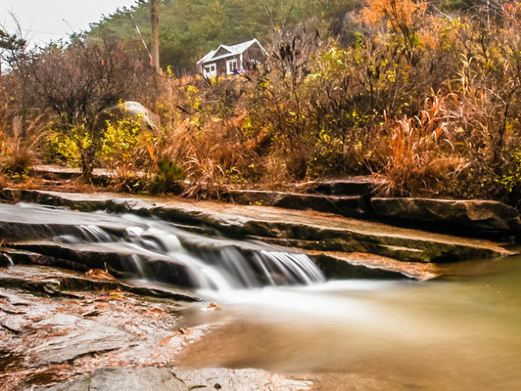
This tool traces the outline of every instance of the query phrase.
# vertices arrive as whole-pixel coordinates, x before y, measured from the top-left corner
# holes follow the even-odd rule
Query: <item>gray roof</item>
[[[252,40],[241,43],[234,45],[221,45],[215,50],[209,52],[196,63],[198,64],[202,64],[219,60],[225,58],[234,56],[239,55],[243,53],[248,49],[255,44],[258,44],[261,49],[266,52],[263,47],[257,39],[252,39]],[[222,48],[230,53],[222,54],[214,58],[215,54]]]

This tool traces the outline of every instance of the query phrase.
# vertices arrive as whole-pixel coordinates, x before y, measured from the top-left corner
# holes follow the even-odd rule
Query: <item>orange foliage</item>
[[[410,28],[414,23],[417,18],[423,17],[427,9],[428,3],[424,1],[408,0],[366,0],[364,9],[361,12],[362,21],[367,24],[376,25],[385,19],[389,23],[391,27],[401,26]]]

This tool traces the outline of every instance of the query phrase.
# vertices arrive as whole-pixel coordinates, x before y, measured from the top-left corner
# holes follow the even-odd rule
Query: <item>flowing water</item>
[[[219,304],[220,311],[187,311],[186,327],[207,323],[213,325],[213,331],[202,340],[192,345],[180,360],[179,365],[198,367],[258,368],[289,373],[337,373],[351,376],[349,382],[365,381],[358,389],[405,390],[521,390],[521,257],[505,259],[499,273],[433,282],[357,280],[326,281],[308,257],[256,242],[239,242],[223,238],[191,233],[166,222],[129,216],[111,216],[100,213],[84,218],[67,211],[44,211],[49,214],[61,213],[62,219],[75,219],[80,222],[80,230],[71,235],[58,232],[53,240],[80,246],[93,245],[131,253],[127,258],[128,268],[137,277],[148,281],[157,279],[147,263],[147,255],[156,254],[188,267],[193,288],[202,296]],[[350,389],[340,381],[329,389]],[[31,213],[35,213],[35,206],[25,206]],[[110,228],[94,222],[104,221]]]
[[[31,238],[64,245],[77,251],[86,250],[93,252],[123,254],[118,271],[135,279],[140,279],[145,281],[174,282],[196,289],[220,291],[268,286],[307,285],[321,283],[326,281],[319,269],[305,254],[288,252],[284,249],[252,241],[236,241],[217,236],[196,234],[179,228],[175,225],[155,219],[146,219],[129,214],[118,216],[109,215],[102,212],[89,214],[26,204],[15,206],[3,206],[0,216],[5,219],[16,215],[15,221],[24,223],[24,234]]]
[[[424,283],[400,281],[333,281],[314,286],[298,288],[267,288],[263,290],[207,294],[224,305],[220,314],[209,314],[216,323],[225,321],[225,326],[218,328],[205,340],[191,348],[181,360],[185,365],[197,366],[254,367],[283,372],[336,373],[347,373],[374,380],[380,385],[375,389],[409,390],[521,390],[521,258],[510,260],[512,267],[508,273],[478,277],[470,280],[444,281]]]

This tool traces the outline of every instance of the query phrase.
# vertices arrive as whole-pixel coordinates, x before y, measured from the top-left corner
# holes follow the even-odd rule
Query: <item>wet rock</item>
[[[111,391],[135,391],[150,390],[159,391],[212,390],[255,391],[270,390],[301,391],[311,389],[312,382],[302,380],[294,380],[280,375],[272,374],[266,371],[251,369],[234,370],[230,369],[197,369],[193,370],[157,368],[108,368],[99,370],[87,378],[50,388],[49,391],[92,391],[96,390]]]
[[[156,285],[149,286],[135,282],[130,282],[99,280],[88,278],[83,274],[63,269],[59,270],[47,267],[37,266],[20,266],[3,271],[0,271],[0,286],[7,288],[20,288],[30,291],[69,297],[71,292],[82,291],[108,291],[117,290],[134,293],[142,296],[167,298],[185,302],[197,302],[202,300],[188,292],[170,287],[160,287]],[[0,291],[0,297],[4,297],[2,291]],[[48,267],[53,265],[46,264]],[[24,305],[22,304],[12,304],[15,305]]]
[[[98,370],[89,377],[73,382],[53,387],[47,391],[142,391],[146,390],[161,391],[188,391],[189,389],[185,383],[175,377],[168,369],[162,368],[110,368]]]
[[[194,277],[184,262],[176,261],[169,257],[139,249],[126,247],[122,245],[118,246],[114,243],[67,244],[47,241],[29,243],[11,244],[11,247],[38,253],[56,259],[56,266],[75,265],[74,270],[85,271],[92,269],[107,269],[118,276],[125,278],[139,278],[146,277],[153,278],[160,282],[172,284],[182,287],[194,287]]]
[[[420,262],[422,263],[409,262],[405,263],[396,259],[381,256],[373,254],[362,253],[323,252],[317,251],[312,251],[307,254],[314,259],[317,264],[329,279],[363,278],[380,279],[387,279],[408,278],[423,281],[431,280],[442,276],[443,272],[436,267],[436,265]]]
[[[350,177],[350,178],[315,181],[308,182],[297,185],[296,190],[302,192],[313,194],[342,195],[346,196],[353,195],[372,195],[383,184],[382,180],[367,176]]]
[[[4,188],[0,193],[0,198],[3,200],[14,203],[19,202],[25,202],[34,203],[47,206],[60,207],[65,207],[84,212],[91,212],[106,209],[107,201],[111,197],[107,197],[102,199],[98,197],[93,197],[89,198],[87,194],[77,193],[67,193],[70,197],[59,197],[60,192],[52,192],[35,190],[15,189]]]
[[[129,368],[154,366],[163,367],[172,363],[184,347],[196,341],[206,334],[210,326],[205,324],[181,328],[181,322],[187,310],[199,312],[198,308],[207,306],[168,299],[138,295],[108,288],[100,292],[83,292],[74,296],[47,296],[18,289],[0,289],[0,306],[7,305],[5,297],[9,296],[15,302],[21,301],[30,303],[13,308],[24,313],[19,315],[4,315],[0,309],[0,370],[4,382],[9,382],[9,390],[30,390],[67,382],[90,373],[99,368],[109,368],[115,365]],[[31,280],[40,276],[56,278],[61,275],[76,275],[71,272],[47,267],[17,266],[5,272]],[[7,318],[11,327],[15,326],[19,332],[10,331],[1,325]],[[16,363],[12,364],[10,357],[17,357]],[[70,360],[63,363],[52,363],[62,360]],[[69,351],[79,355],[73,358]],[[13,323],[12,318],[16,318],[18,324]],[[8,370],[2,371],[8,365]]]
[[[79,238],[92,237],[90,227],[96,227],[106,231],[107,235],[113,233],[121,236],[129,224],[123,223],[121,220],[108,218],[101,221],[98,216],[92,214],[86,213],[71,212],[66,210],[59,210],[59,214],[54,208],[50,210],[43,207],[37,211],[39,217],[35,219],[35,209],[5,204],[0,204],[0,241],[4,243],[14,241],[53,238],[62,235],[73,235]],[[96,211],[97,205],[88,205]],[[45,204],[45,200],[40,201]]]
[[[28,325],[27,319],[23,316],[15,315],[7,315],[9,316],[0,317],[0,325],[4,328],[14,333],[18,333],[22,332],[24,328]]]
[[[8,254],[3,252],[0,252],[0,267],[4,267],[13,266],[14,264],[12,257]]]
[[[476,231],[505,233],[521,231],[521,222],[519,214],[516,209],[500,202],[485,200],[446,200],[419,198],[373,198],[370,203],[376,216],[388,219],[418,223],[426,223],[438,225],[439,229],[444,229],[450,232],[455,228],[466,229],[470,235],[475,235]]]
[[[55,279],[45,279],[40,281],[39,281],[41,285],[44,292],[48,294],[52,295],[60,293],[61,289],[61,283],[59,280]]]
[[[127,346],[130,340],[128,334],[121,330],[103,325],[99,323],[72,315],[66,314],[56,314],[50,318],[36,323],[32,327],[35,329],[43,328],[50,329],[58,334],[58,336],[49,338],[42,343],[28,350],[26,353],[31,359],[30,365],[36,366],[62,363],[70,361],[87,354],[110,351],[123,348]]]
[[[83,210],[100,208],[123,213],[131,213],[147,216],[154,216],[176,223],[203,226],[231,237],[240,238],[255,237],[262,240],[288,246],[297,246],[305,249],[346,252],[366,252],[406,261],[425,262],[441,262],[480,258],[488,258],[515,254],[498,243],[491,241],[438,234],[415,229],[407,229],[384,224],[346,218],[310,211],[299,211],[263,206],[244,206],[213,202],[192,202],[180,199],[126,198],[109,194],[92,194],[88,195],[37,191],[17,193],[23,201],[40,202],[50,205],[66,205]],[[14,193],[4,190],[4,195],[16,197]]]
[[[352,217],[360,217],[366,215],[364,200],[361,196],[330,196],[318,194],[305,194],[281,192],[252,190],[237,190],[228,192],[224,195],[224,199],[240,204],[273,206],[291,209],[308,209],[337,214]]]
[[[0,289],[0,298],[6,299],[11,305],[16,306],[20,306],[22,307],[31,305],[30,301],[27,300],[20,296],[20,295]]]
[[[297,380],[281,375],[270,373],[266,371],[254,369],[236,369],[210,368],[193,370],[187,369],[174,369],[176,377],[182,380],[192,390],[210,391],[221,390],[247,391],[282,390],[287,391],[302,391],[311,389],[312,382],[304,380]]]

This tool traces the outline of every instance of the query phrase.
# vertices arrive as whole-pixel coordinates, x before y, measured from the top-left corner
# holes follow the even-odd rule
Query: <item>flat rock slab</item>
[[[3,242],[10,241],[38,239],[44,239],[56,236],[70,234],[82,237],[89,234],[89,227],[99,227],[108,232],[113,232],[120,233],[132,225],[123,222],[119,219],[112,218],[108,216],[102,220],[100,217],[90,213],[85,213],[71,212],[65,209],[61,210],[57,213],[56,209],[51,209],[43,207],[37,209],[38,214],[36,219],[34,208],[27,208],[6,204],[2,204],[0,208],[0,238]],[[99,205],[90,205],[95,211]],[[132,224],[135,226],[139,224]]]
[[[91,278],[82,273],[63,269],[56,269],[48,266],[58,266],[48,262],[44,266],[32,265],[17,265],[14,267],[4,268],[0,268],[0,287],[11,288],[22,288],[30,291],[43,293],[51,295],[66,296],[72,292],[93,291],[91,292],[118,290],[149,297],[169,298],[182,302],[199,302],[203,300],[189,292],[171,286],[147,285],[139,281],[128,281],[110,280]],[[0,291],[0,299],[3,295]]]
[[[518,233],[521,229],[521,222],[519,214],[515,208],[499,202],[487,200],[447,200],[420,198],[372,198],[371,206],[376,216],[382,218],[420,223],[438,224],[440,228],[452,229],[457,228],[467,229],[471,235],[476,231],[507,233]]]
[[[312,389],[313,382],[306,380],[299,380],[257,369],[232,369],[216,368],[194,369],[183,369],[175,368],[173,371],[177,378],[181,379],[192,390],[200,390],[204,391],[217,390],[250,391],[282,390],[287,391],[303,391]]]
[[[318,265],[329,279],[341,279],[348,275],[352,278],[391,279],[396,279],[402,277],[423,281],[431,280],[440,277],[441,273],[434,264],[419,262],[409,262],[405,263],[396,259],[380,256],[373,254],[311,251],[308,254],[315,259]]]
[[[290,391],[307,390],[311,388],[312,382],[301,380],[295,380],[261,370],[249,369],[232,370],[228,369],[197,369],[191,370],[159,368],[110,368],[98,370],[88,377],[83,379],[50,388],[48,391],[92,391],[96,390],[111,391],[138,391],[151,390],[158,391],[219,390],[248,391],[281,390]]]
[[[129,278],[141,278],[148,275],[155,276],[158,282],[173,284],[179,287],[189,288],[194,286],[195,276],[191,270],[184,262],[143,249],[135,248],[118,243],[93,243],[69,244],[43,240],[36,242],[11,243],[10,247],[25,250],[46,256],[44,264],[69,268],[73,270],[86,271],[93,269],[107,269],[118,277]]]
[[[40,191],[25,191],[4,189],[2,194],[5,199],[40,203],[48,205],[66,206],[81,210],[106,210],[122,213],[133,213],[146,216],[154,216],[176,223],[208,227],[232,237],[256,237],[268,240],[286,240],[285,245],[313,250],[348,252],[365,252],[410,262],[438,262],[455,261],[476,258],[488,258],[515,254],[499,243],[487,240],[474,239],[440,234],[347,218],[313,211],[299,211],[263,206],[246,206],[215,202],[198,202],[177,198],[155,198],[121,197],[121,195],[101,193],[88,194],[63,193]]]
[[[146,390],[161,391],[188,391],[189,389],[185,383],[174,377],[172,373],[167,369],[163,368],[110,368],[98,370],[89,377],[72,382],[50,388],[49,391],[142,391]]]
[[[99,323],[72,315],[66,314],[56,314],[50,318],[36,323],[33,328],[49,328],[57,333],[62,332],[67,332],[66,335],[58,336],[51,338],[27,351],[26,353],[31,359],[31,365],[36,366],[62,363],[70,361],[87,354],[103,352],[124,348],[130,343],[130,338],[128,334],[118,329],[106,326]],[[73,329],[70,333],[66,331]]]
[[[518,267],[518,261],[512,261],[507,258],[498,258],[491,260],[475,260],[440,264],[417,262],[411,262],[405,263],[396,259],[365,253],[352,253],[311,251],[307,254],[315,259],[318,265],[329,279],[343,279],[347,276],[350,278],[393,279],[404,277],[420,281],[427,281],[435,279],[457,279],[468,278],[483,275],[504,274]]]
[[[311,194],[321,194],[347,196],[358,195],[372,195],[384,182],[380,179],[369,176],[355,176],[357,177],[352,177],[337,179],[305,182],[297,185],[296,188],[297,191]]]
[[[10,315],[0,317],[0,325],[4,328],[14,333],[20,333],[27,327],[27,323],[24,317],[16,315],[8,314]]]
[[[76,179],[82,176],[82,172],[80,168],[67,167],[55,165],[36,165],[31,168],[31,173],[39,176],[45,179],[56,180],[65,180]],[[95,168],[92,173],[94,181],[106,183],[115,176],[113,172],[109,170],[101,168]]]
[[[224,196],[224,199],[235,203],[247,205],[255,205],[274,206],[283,208],[304,210],[308,209],[330,213],[338,214],[350,217],[360,217],[366,214],[365,202],[362,196],[337,196],[317,194],[306,194],[283,192],[252,190],[235,190],[227,192]]]
[[[11,385],[13,390],[34,389],[35,385],[46,386],[68,381],[85,375],[99,368],[116,367],[157,367],[172,366],[177,357],[184,347],[201,338],[210,326],[203,324],[188,326],[184,322],[184,313],[191,317],[206,309],[207,303],[186,304],[168,299],[145,297],[116,290],[108,290],[104,292],[82,292],[67,296],[51,296],[43,295],[19,288],[0,288],[0,367],[2,381]],[[4,308],[9,304],[22,313],[16,315],[10,314],[11,308]],[[27,300],[31,304],[15,306],[20,300]],[[34,278],[27,274],[27,279]],[[7,313],[1,308],[8,309]]]

